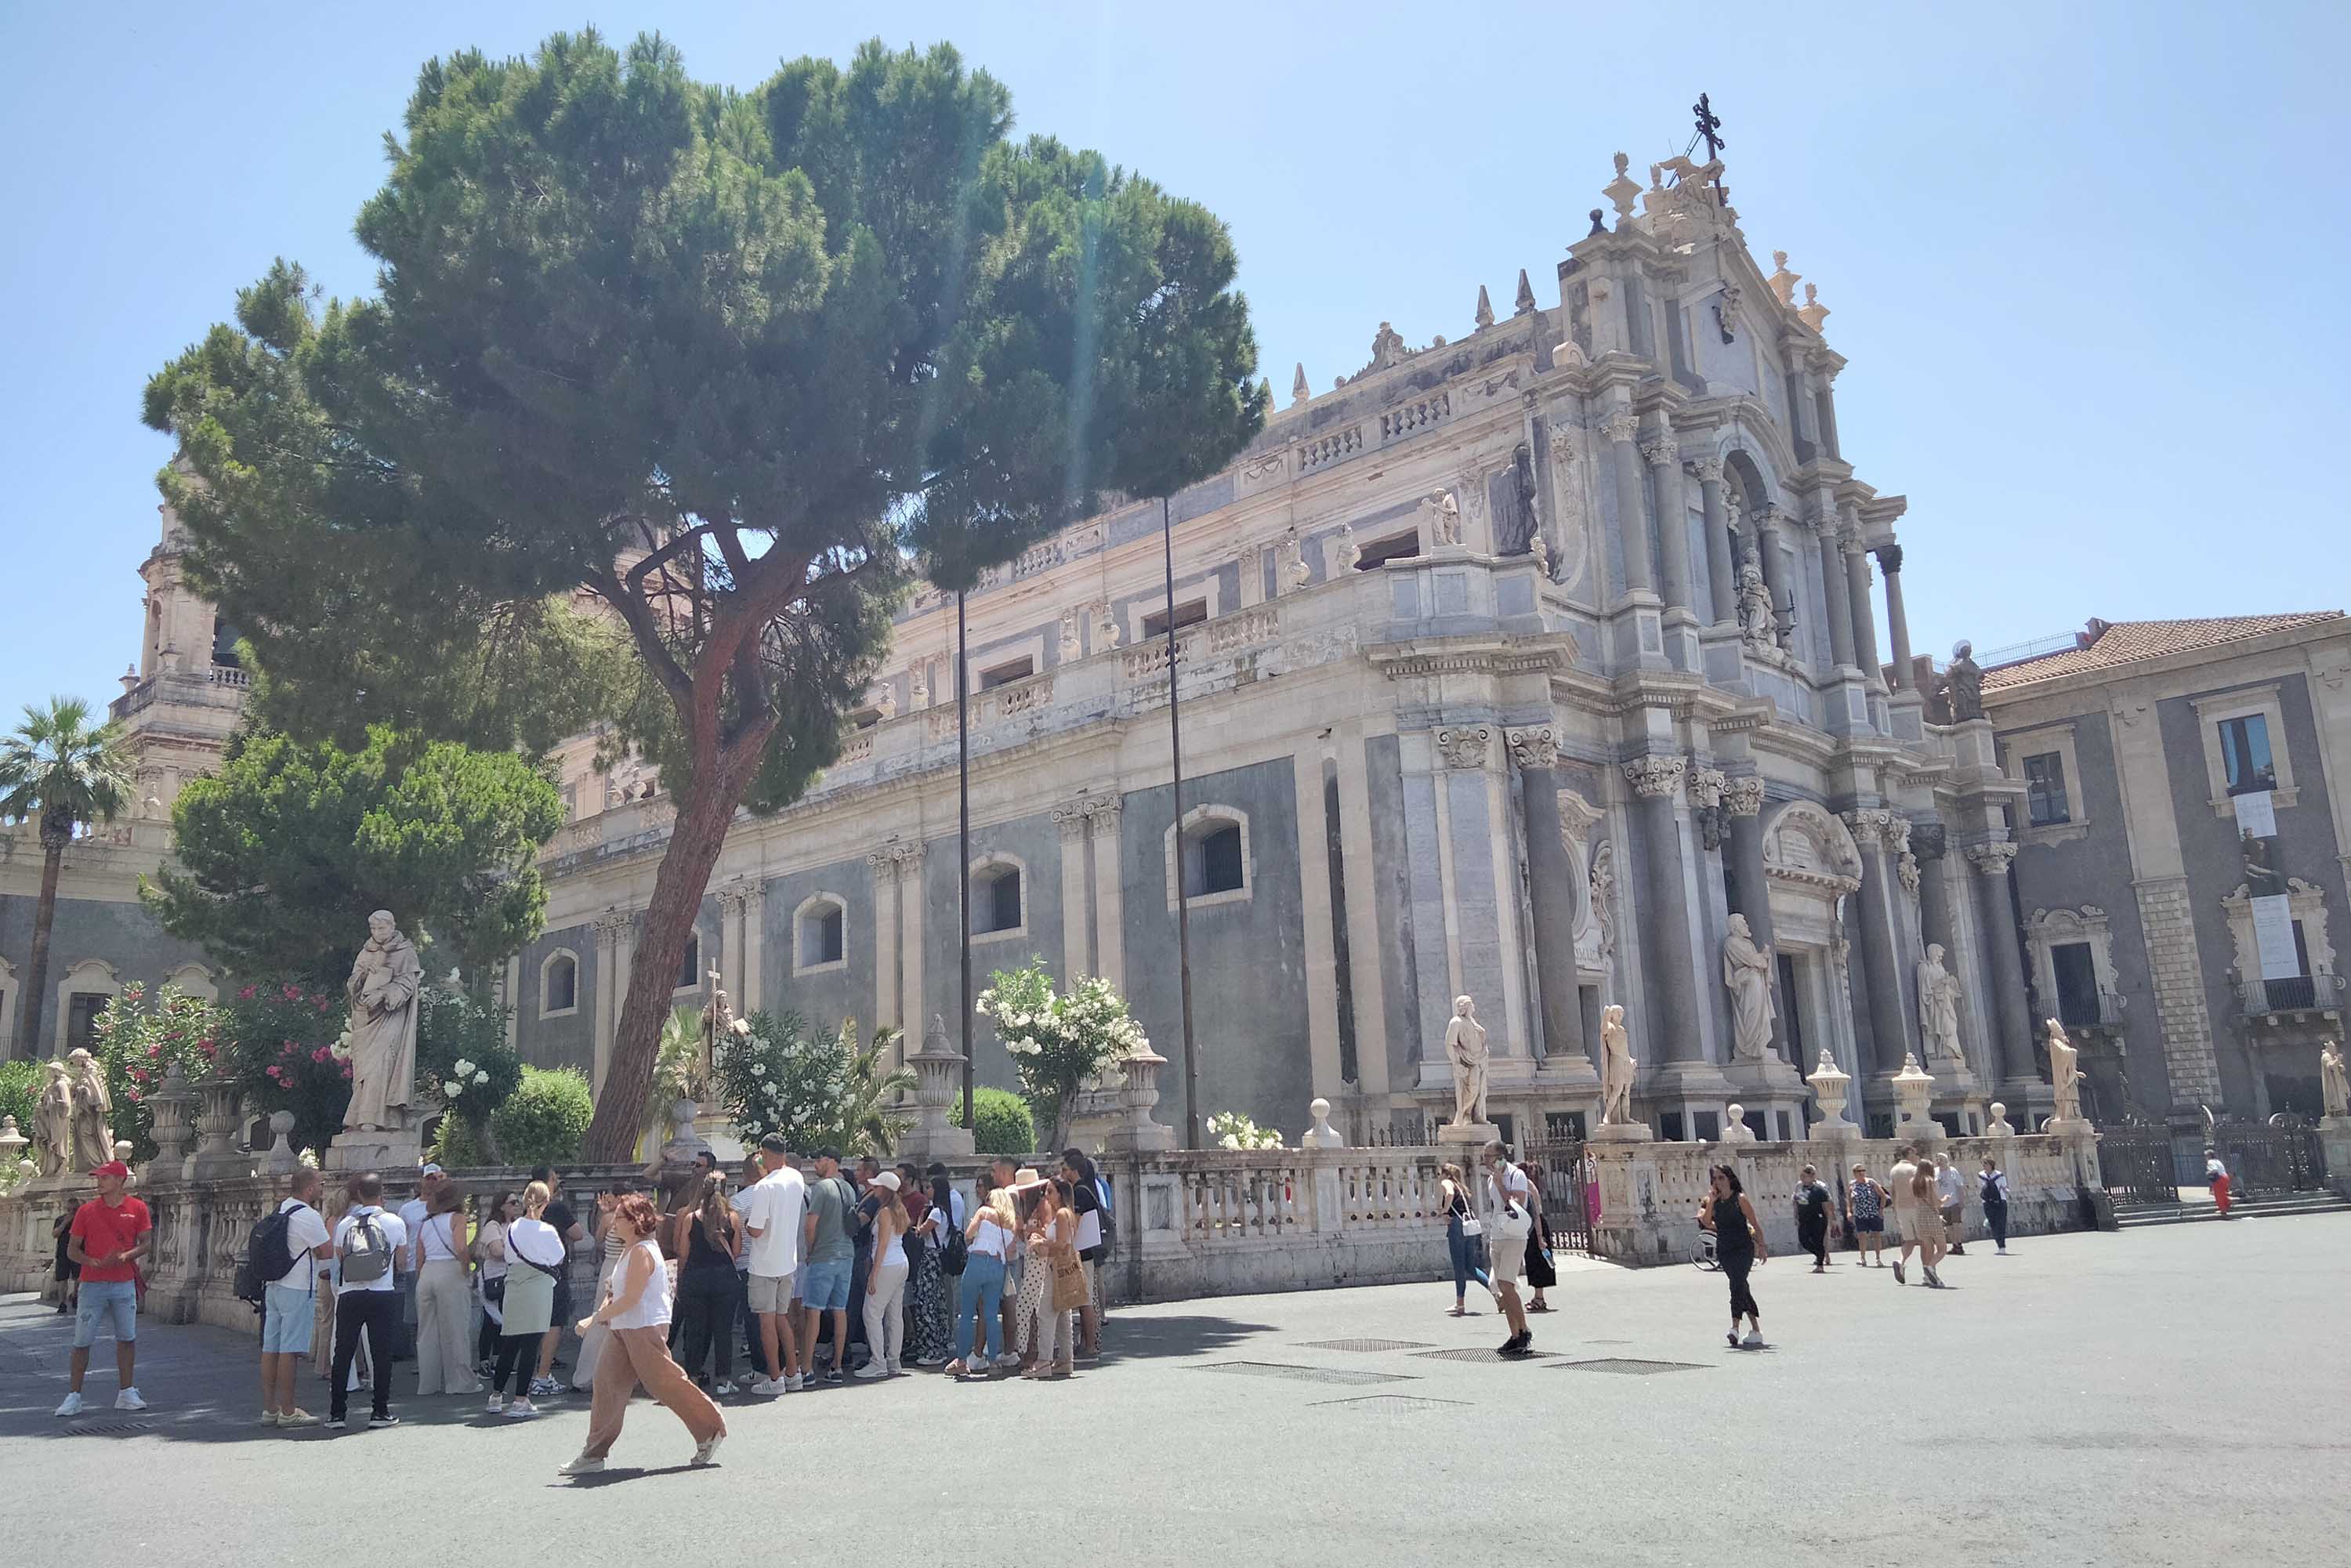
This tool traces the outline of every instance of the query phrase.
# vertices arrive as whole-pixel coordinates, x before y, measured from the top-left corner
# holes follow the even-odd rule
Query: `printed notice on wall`
[[[2255,897],[2251,901],[2257,950],[2263,979],[2298,977],[2303,968],[2297,954],[2289,897],[2282,894]]]
[[[2241,837],[2261,839],[2273,837],[2277,831],[2272,791],[2261,790],[2232,796],[2231,801]]]

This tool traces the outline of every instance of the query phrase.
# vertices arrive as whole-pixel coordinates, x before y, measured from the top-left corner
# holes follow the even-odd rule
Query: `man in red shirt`
[[[55,1413],[61,1417],[78,1415],[83,1410],[81,1388],[100,1320],[110,1320],[116,1348],[119,1385],[115,1408],[134,1411],[147,1408],[134,1384],[138,1270],[152,1247],[152,1218],[144,1201],[126,1195],[129,1169],[120,1161],[110,1161],[93,1169],[99,1197],[79,1206],[69,1227],[68,1258],[81,1267],[82,1285],[70,1365],[70,1391]]]

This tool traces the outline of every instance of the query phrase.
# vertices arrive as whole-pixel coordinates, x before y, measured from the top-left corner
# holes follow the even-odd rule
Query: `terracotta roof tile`
[[[2344,618],[2340,611],[2107,623],[2087,644],[1986,669],[1983,688],[1990,695],[2076,674],[2111,668]]]

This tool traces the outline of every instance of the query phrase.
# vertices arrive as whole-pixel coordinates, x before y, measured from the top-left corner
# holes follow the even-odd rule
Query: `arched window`
[[[1008,855],[998,854],[983,857],[973,868],[971,883],[971,934],[976,936],[1009,936],[1025,935],[1024,873],[1020,862]]]
[[[794,916],[794,973],[798,975],[845,966],[846,902],[838,894],[820,892],[801,903]]]
[[[1253,884],[1253,867],[1247,814],[1233,808],[1211,803],[1186,812],[1180,840],[1172,825],[1167,832],[1168,907],[1174,908],[1178,876],[1186,900],[1193,907],[1248,900]]]
[[[578,1010],[578,956],[568,948],[552,951],[542,960],[539,1014],[542,1019],[571,1015]]]
[[[703,980],[700,937],[697,932],[689,933],[674,988],[678,991],[700,988]]]

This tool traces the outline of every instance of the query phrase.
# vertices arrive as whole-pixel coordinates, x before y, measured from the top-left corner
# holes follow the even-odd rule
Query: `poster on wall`
[[[2231,803],[2241,837],[2244,839],[2267,839],[2274,836],[2277,831],[2273,793],[2267,789],[2232,796]]]
[[[2290,898],[2283,894],[2252,898],[2251,904],[2262,979],[2294,978],[2302,973],[2302,964],[2296,950]]]

